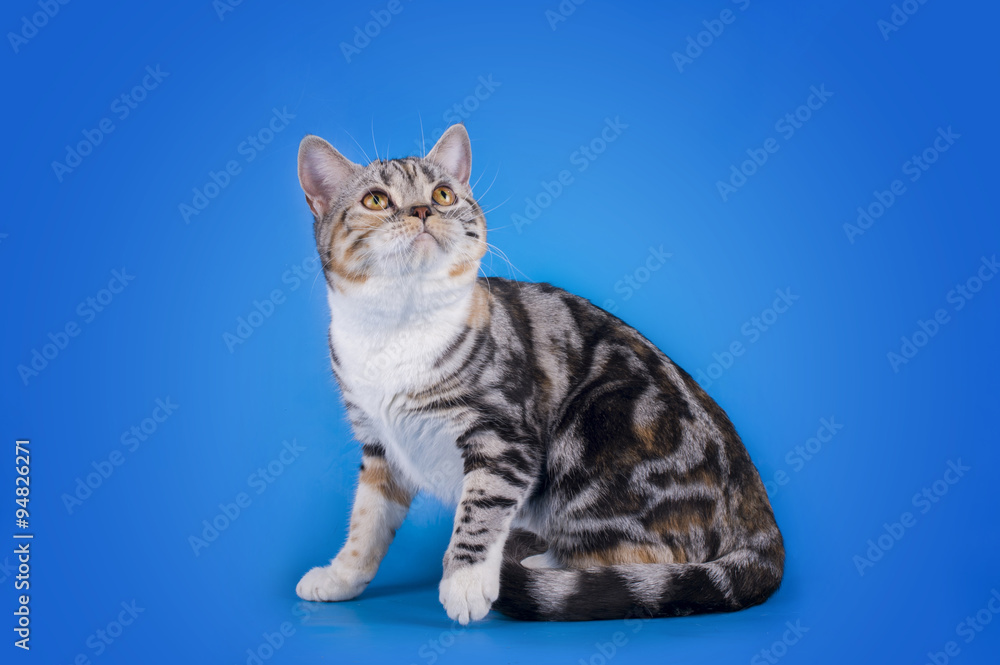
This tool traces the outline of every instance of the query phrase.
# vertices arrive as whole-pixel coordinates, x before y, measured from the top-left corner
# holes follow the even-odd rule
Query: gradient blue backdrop
[[[877,22],[892,20],[892,2],[604,2],[560,3],[465,3],[424,0],[374,3],[265,2],[128,4],[70,2],[33,33],[21,21],[42,9],[29,0],[6,3],[0,28],[32,36],[0,48],[4,87],[4,204],[0,233],[3,303],[1,531],[3,662],[214,663],[384,662],[389,663],[923,663],[953,640],[951,662],[996,663],[1000,624],[962,630],[966,617],[991,618],[990,595],[1000,587],[997,559],[998,281],[986,282],[970,301],[948,294],[997,254],[996,5],[929,0],[885,39]],[[475,188],[488,212],[492,243],[510,258],[487,261],[488,273],[554,283],[610,307],[661,347],[704,383],[737,425],[770,489],[788,550],[785,584],[767,604],[739,613],[640,623],[524,624],[496,616],[463,630],[452,626],[437,601],[436,583],[450,526],[448,510],[420,497],[371,587],[356,602],[299,605],[293,591],[300,574],[334,555],[343,540],[359,452],[352,440],[327,362],[325,288],[311,268],[313,224],[296,179],[296,146],[305,133],[321,134],[354,160],[410,154],[457,116],[458,103],[472,139]],[[14,438],[32,440],[31,653],[14,648]],[[907,189],[852,243],[843,228],[897,178]],[[886,357],[943,308],[949,320],[897,373]],[[717,185],[771,137],[778,149],[724,202]],[[73,171],[58,177],[52,166],[107,117],[114,128]],[[195,552],[190,540],[243,491],[250,501],[213,542]],[[245,342],[230,350],[225,337],[277,288],[281,302]],[[188,222],[180,210],[232,159],[240,171]],[[940,128],[960,137],[913,183],[903,163],[932,146]],[[791,136],[775,123],[808,101],[812,85],[833,93]],[[857,563],[904,511],[916,520],[871,567]],[[101,297],[115,269],[135,277],[101,312],[88,313],[87,297]],[[969,468],[929,507],[913,497],[945,477],[949,461]],[[144,442],[124,434],[155,414],[157,398],[178,405]],[[79,506],[65,499],[112,457],[121,462]],[[51,334],[66,345],[37,375],[20,375]],[[149,66],[162,78],[124,118],[120,97],[141,84]],[[807,460],[798,453],[826,418],[843,427]],[[607,121],[620,123],[617,135],[592,162],[577,151],[598,139]],[[388,22],[364,48],[344,53],[374,13]],[[300,448],[268,483],[256,470],[280,458],[284,440]],[[247,147],[278,111],[286,117],[261,151]],[[674,55],[721,27],[707,45],[679,70]],[[775,320],[768,312],[779,288],[799,298]],[[564,169],[572,180],[554,200],[540,196]],[[143,610],[129,626],[108,628],[132,601]],[[651,248],[671,255],[658,270],[646,272]],[[753,341],[752,317],[773,323]],[[57,334],[75,322],[80,333],[64,340]],[[743,342],[743,355],[726,358],[732,342]]]

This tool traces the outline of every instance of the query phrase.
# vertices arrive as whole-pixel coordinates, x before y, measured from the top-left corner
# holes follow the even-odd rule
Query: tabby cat
[[[584,299],[550,285],[477,277],[487,247],[485,218],[470,189],[471,146],[464,126],[452,125],[425,157],[373,161],[365,167],[349,161],[319,136],[306,136],[299,149],[298,175],[315,220],[314,233],[328,288],[330,359],[363,459],[346,545],[328,565],[311,569],[297,585],[297,595],[309,601],[339,601],[357,597],[372,579],[416,492],[424,490],[457,507],[453,532],[444,559],[439,598],[449,616],[463,624],[484,618],[492,607],[515,619],[586,620],[737,610],[763,602],[780,586],[784,561],[783,541],[760,477],[726,414],[691,377],[633,328]]]

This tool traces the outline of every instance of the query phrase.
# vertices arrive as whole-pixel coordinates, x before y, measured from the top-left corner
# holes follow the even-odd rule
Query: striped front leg
[[[365,445],[358,487],[352,512],[348,539],[338,555],[327,566],[314,568],[304,575],[295,589],[300,599],[316,601],[338,601],[352,599],[362,592],[374,576],[397,530],[404,520],[414,492],[404,485],[388,464],[380,446]]]
[[[439,597],[449,617],[463,624],[485,617],[499,593],[500,570],[503,550],[514,516],[528,495],[536,475],[537,463],[525,447],[504,442],[495,432],[475,430],[459,438],[458,443],[463,452],[465,469],[462,494],[456,513],[454,530],[444,558],[444,574],[439,589]]]

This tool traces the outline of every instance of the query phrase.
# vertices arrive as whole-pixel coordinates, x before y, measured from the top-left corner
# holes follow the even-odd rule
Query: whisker
[[[483,277],[487,284],[487,288],[490,295],[492,296],[491,283],[490,285],[489,277],[486,273],[484,269],[480,266],[479,270],[483,272]]]
[[[486,196],[492,187],[495,183],[498,176],[501,165],[498,165],[497,170],[495,174],[493,179],[485,192],[481,195],[477,195],[477,199],[481,199]],[[478,184],[478,179],[477,182]]]
[[[477,177],[476,181],[470,185],[470,189],[475,189],[479,182],[486,173],[487,169],[484,168],[482,172],[479,177]]]
[[[511,199],[513,195],[509,195],[506,199],[495,206],[487,210],[482,210],[483,215],[490,213],[498,209],[505,204]]]
[[[323,275],[325,280],[325,272],[326,268],[329,264],[333,263],[334,259],[332,257],[329,261],[323,264],[315,277],[313,283],[311,284],[309,293],[311,297],[311,295],[319,276]]]
[[[530,281],[530,277],[514,265],[504,251],[488,242],[487,243],[487,248],[491,253],[491,254],[495,252],[499,257],[507,263],[510,268],[523,276],[526,280]]]
[[[424,158],[426,155],[426,147],[424,133],[422,123],[422,118],[420,113],[418,110],[418,119],[420,124],[421,140],[421,149],[422,153],[421,158]]]
[[[344,130],[348,135],[355,143],[362,152],[367,162],[371,162],[372,161],[367,153],[364,149],[362,145],[346,130]]]
[[[490,260],[490,270],[495,273],[496,271],[493,264],[494,262],[494,258],[500,256],[488,248],[487,249]],[[512,272],[508,268],[508,278],[512,278],[513,276]]]

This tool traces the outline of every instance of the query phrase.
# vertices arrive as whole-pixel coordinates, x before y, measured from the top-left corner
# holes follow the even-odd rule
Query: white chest
[[[364,411],[375,436],[385,449],[389,460],[413,486],[431,493],[445,503],[458,504],[463,476],[463,460],[455,441],[464,428],[442,413],[419,411],[407,395],[419,393],[442,370],[434,368],[434,362],[447,346],[447,331],[433,331],[439,333],[396,335],[377,340],[344,335],[331,327],[331,335],[340,365],[339,372],[349,394],[349,399]]]
[[[433,287],[418,281],[411,289],[371,287],[371,293],[355,293],[349,297],[327,292],[332,315],[330,337],[339,362],[338,374],[353,401],[367,414],[372,433],[385,449],[390,462],[417,488],[430,492],[446,503],[457,504],[461,493],[464,463],[455,441],[462,431],[461,425],[443,413],[420,411],[408,396],[418,394],[434,385],[447,370],[434,365],[466,325],[472,296],[472,283],[463,287]]]
[[[445,503],[458,504],[463,476],[463,461],[455,440],[462,433],[459,425],[443,415],[413,410],[404,393],[388,392],[369,385],[353,387],[349,396],[368,416],[373,433],[385,449],[390,463],[404,475],[411,485],[431,493]]]
[[[457,505],[460,498],[463,475],[463,460],[456,444],[457,432],[454,424],[443,419],[423,414],[394,415],[393,419],[379,423],[384,431],[383,436],[387,455],[392,463],[417,487],[432,494],[446,504]]]

